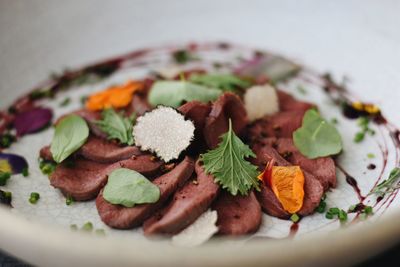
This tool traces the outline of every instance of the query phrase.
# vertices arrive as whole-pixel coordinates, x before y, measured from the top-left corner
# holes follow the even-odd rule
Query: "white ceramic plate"
[[[341,229],[333,234],[325,233],[339,227],[339,223],[328,221],[318,214],[302,220],[298,235],[298,240],[266,241],[257,244],[249,243],[237,245],[237,242],[211,243],[199,248],[189,250],[173,248],[157,243],[145,241],[141,234],[130,231],[114,231],[107,229],[107,238],[88,237],[70,233],[68,226],[72,223],[82,224],[90,220],[99,228],[106,228],[98,219],[93,203],[81,203],[72,207],[66,207],[63,197],[55,190],[49,187],[47,179],[39,173],[36,163],[36,153],[41,146],[48,143],[51,131],[27,137],[13,147],[12,151],[26,155],[27,147],[34,152],[29,159],[32,174],[30,178],[14,177],[6,188],[14,191],[14,203],[16,216],[1,210],[0,232],[2,237],[0,242],[2,248],[14,254],[40,265],[102,264],[106,266],[112,263],[119,265],[143,264],[157,266],[161,263],[173,266],[177,264],[198,266],[213,265],[259,265],[269,263],[291,264],[295,262],[310,263],[327,262],[332,264],[355,261],[389,245],[398,238],[399,231],[392,222],[391,212],[397,213],[398,201],[393,201],[389,209],[383,214],[384,208],[380,209],[376,215],[367,221],[369,225],[362,225]],[[355,146],[351,140],[357,128],[355,123],[340,118],[334,106],[330,106],[328,101],[318,86],[307,85],[308,96],[301,95],[296,88],[303,80],[296,80],[289,84],[282,85],[283,89],[291,91],[299,97],[312,99],[319,104],[324,117],[339,117],[338,127],[344,137],[346,149],[340,160],[344,164],[347,171],[356,177],[364,195],[371,189],[383,165],[382,158],[373,159],[378,167],[375,171],[366,171],[367,160],[365,154],[378,151],[378,145],[389,139],[385,130],[373,138],[368,138],[364,144]],[[344,182],[343,175],[338,172],[339,188],[328,194],[328,205],[345,208],[358,202],[353,189]],[[81,88],[70,92],[75,100],[75,105],[79,105],[79,94],[85,94],[90,90],[97,90],[113,82],[123,81],[128,77],[139,77],[149,70],[126,69],[98,86]],[[257,235],[280,238],[288,235],[289,223],[265,216],[263,227]],[[384,178],[395,164],[395,150],[388,143],[389,157],[387,165],[383,172]],[[38,205],[33,207],[27,203],[27,197],[31,191],[41,192],[42,198]],[[1,94],[9,99],[15,98],[18,94],[7,94],[2,90]],[[65,109],[57,109],[57,115],[75,107],[72,105]],[[306,71],[303,76],[314,76],[314,72]],[[61,225],[59,229],[53,229],[54,225]],[[387,90],[383,90],[382,95],[388,95]],[[245,51],[239,48],[238,54]],[[65,96],[61,96],[55,104]]]

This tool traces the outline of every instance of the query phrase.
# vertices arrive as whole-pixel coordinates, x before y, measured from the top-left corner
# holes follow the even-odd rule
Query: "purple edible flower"
[[[14,126],[17,132],[17,135],[20,136],[30,133],[36,132],[42,129],[50,123],[52,119],[53,115],[51,110],[47,108],[35,107],[30,110],[17,114],[14,121]]]
[[[0,153],[0,173],[7,173],[16,174],[21,173],[28,168],[28,164],[24,157],[14,154]]]

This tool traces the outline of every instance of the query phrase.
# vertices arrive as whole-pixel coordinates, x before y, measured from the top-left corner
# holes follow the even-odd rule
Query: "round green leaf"
[[[54,136],[51,145],[50,149],[53,157],[56,162],[60,163],[81,147],[86,141],[89,135],[89,129],[87,125],[86,121],[79,116],[75,115],[69,115],[60,122],[56,127]]]
[[[152,183],[145,177],[139,173],[135,171],[129,169],[123,168],[115,170],[109,175],[108,182],[104,189],[103,194],[104,199],[111,204],[122,205],[126,207],[133,207],[138,204],[150,203],[154,203],[158,201],[160,197],[160,191],[158,187]]]
[[[303,119],[302,127],[296,130],[293,134],[293,139],[295,145],[303,155],[311,159],[333,155],[340,153],[342,149],[342,142],[341,137],[339,133],[335,127],[327,122],[321,117],[317,111],[312,109],[307,111]]]

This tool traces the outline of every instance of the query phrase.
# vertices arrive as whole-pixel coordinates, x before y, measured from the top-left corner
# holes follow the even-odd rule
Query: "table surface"
[[[293,1],[253,1],[245,6],[240,0],[166,1],[145,0],[127,1],[74,0],[68,1],[58,1],[42,0],[34,1],[12,0],[1,0],[0,5],[0,62],[9,62],[2,65],[0,72],[0,103],[2,107],[14,99],[15,95],[5,93],[11,88],[19,94],[47,77],[50,72],[59,71],[68,66],[74,67],[102,58],[125,52],[135,48],[163,43],[187,42],[193,40],[227,40],[262,47],[287,55],[315,68],[321,72],[329,70],[338,76],[351,74],[354,88],[363,88],[362,97],[366,100],[372,100],[383,107],[386,114],[395,121],[400,121],[400,114],[397,110],[400,81],[400,31],[398,30],[400,1],[349,1],[341,0],[328,2],[315,0],[302,1],[300,5]],[[394,248],[359,266],[397,266],[395,255],[400,255],[400,244]],[[0,266],[28,266],[0,253]],[[377,95],[376,88],[386,88]]]

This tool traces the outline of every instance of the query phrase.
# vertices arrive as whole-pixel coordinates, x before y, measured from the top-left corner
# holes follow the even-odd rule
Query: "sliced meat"
[[[100,163],[112,163],[126,159],[143,154],[138,147],[134,146],[120,146],[110,141],[105,140],[105,139],[93,136],[90,136],[87,141],[74,155],[79,155],[86,159],[94,161]],[[44,146],[40,151],[40,157],[46,160],[53,160],[53,158],[50,150],[50,146]]]
[[[102,138],[107,138],[107,135],[103,132],[100,129],[94,122],[101,119],[101,114],[100,112],[92,111],[85,109],[81,109],[62,116],[56,121],[55,125],[56,125],[64,118],[69,115],[75,114],[83,118],[88,124],[90,131],[95,135]]]
[[[261,225],[262,217],[261,207],[256,198],[254,192],[250,192],[250,194],[246,196],[234,196],[224,190],[213,204],[213,209],[217,211],[218,217],[217,225],[219,229],[219,234],[226,235],[244,235],[253,233],[257,231]]]
[[[141,225],[145,219],[146,219],[161,207],[176,190],[176,189],[184,184],[192,175],[194,168],[194,161],[187,157],[185,159],[169,172],[155,179],[153,183],[159,187],[160,191],[160,198],[156,203],[150,204],[144,204],[129,208],[119,205],[114,205],[107,202],[103,197],[101,193],[98,196],[96,200],[96,204],[99,215],[104,223],[111,227],[119,229],[130,229]]]
[[[71,166],[67,163],[63,163],[58,165],[50,177],[50,182],[52,186],[61,190],[64,195],[73,197],[76,200],[81,201],[90,200],[96,197],[99,192],[106,182],[109,174],[114,170],[118,168],[126,168],[134,170],[141,173],[146,176],[153,176],[160,172],[162,166],[162,162],[153,160],[152,155],[143,155],[124,160],[111,164],[104,164],[82,159],[75,160],[73,166]]]
[[[46,146],[42,148],[39,153],[40,158],[41,158],[48,161],[53,161],[53,159],[52,154],[50,150],[50,146]]]
[[[304,112],[292,111],[284,111],[286,112],[281,112],[268,116],[256,121],[249,126],[248,133],[248,137],[251,142],[257,141],[261,138],[270,137],[286,137],[291,138],[294,131],[301,127],[304,114]]]
[[[259,202],[264,212],[272,216],[283,219],[288,219],[290,218],[290,214],[286,211],[284,209],[282,205],[277,198],[272,189],[267,186],[263,184],[261,186],[261,191],[257,192],[256,195]]]
[[[314,159],[310,159],[301,154],[295,146],[291,138],[268,138],[261,140],[264,144],[272,146],[287,160],[294,165],[299,165],[302,169],[307,171],[314,175],[321,183],[323,186],[325,191],[331,187],[336,187],[336,170],[334,160],[330,157],[323,157]]]
[[[316,178],[310,173],[303,169],[304,179],[305,177],[304,190],[304,199],[302,209],[297,213],[303,216],[308,215],[314,212],[315,208],[319,205],[321,199],[324,192],[321,184],[317,178]],[[278,166],[291,166],[291,164],[283,158],[280,155],[275,149],[267,145],[257,144],[252,148],[256,155],[257,155],[257,159],[253,163],[258,165],[261,171],[264,168],[266,163],[273,158]],[[283,210],[281,205],[275,205],[279,202],[275,195],[271,195],[272,190],[267,190],[267,188],[263,188],[263,190],[259,193],[256,194],[264,211],[269,214],[281,218],[286,218],[288,214],[286,213],[280,213],[280,210]],[[271,201],[272,197],[277,200]]]
[[[147,96],[142,94],[136,93],[132,96],[132,101],[130,105],[125,109],[127,114],[128,115],[132,115],[130,114],[134,113],[138,116],[140,116],[144,114],[146,112],[151,110],[151,107],[147,100]]]
[[[283,111],[298,111],[303,113],[309,109],[313,108],[317,107],[316,106],[310,103],[302,101],[296,99],[291,95],[283,91],[279,90],[277,90],[278,99],[279,99],[280,110]]]
[[[206,119],[209,114],[211,110],[211,105],[207,104],[197,101],[191,101],[181,106],[178,110],[184,114],[186,119],[190,119],[194,123],[195,127],[195,136],[194,140],[190,146],[189,151],[193,154],[200,153],[206,149],[205,141],[204,138],[203,133],[206,121]]]
[[[248,122],[247,114],[243,104],[239,97],[232,93],[226,93],[221,96],[213,103],[211,111],[209,115],[206,120],[205,127],[203,131],[204,136],[208,147],[212,149],[216,147],[220,142],[220,136],[228,131],[229,127],[229,119],[233,120],[232,121],[232,125],[234,132],[238,135],[242,135]]]
[[[77,154],[87,159],[101,163],[111,163],[122,160],[131,158],[133,156],[137,156],[142,154],[139,148],[135,146],[120,146],[110,141],[96,137],[90,136],[87,141],[79,150]]]
[[[174,234],[179,232],[191,224],[203,213],[207,210],[218,194],[219,190],[219,186],[214,183],[214,176],[206,174],[203,168],[197,160],[195,169],[197,176],[197,181],[188,181],[185,186],[178,190],[174,195],[173,199],[169,205],[146,221],[143,226],[145,235],[164,234]]]

